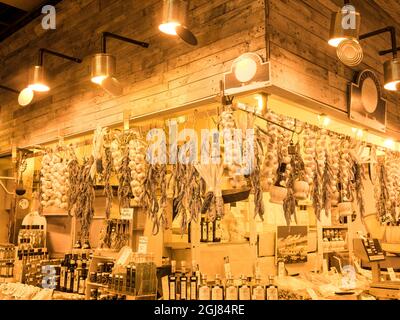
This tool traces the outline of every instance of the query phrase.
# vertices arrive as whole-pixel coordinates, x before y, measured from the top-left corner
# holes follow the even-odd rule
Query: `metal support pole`
[[[140,46],[144,48],[148,48],[149,47],[149,43],[144,42],[121,36],[119,35],[108,32],[103,32],[102,35],[102,53],[107,53],[107,38],[112,38],[121,41],[136,45]]]

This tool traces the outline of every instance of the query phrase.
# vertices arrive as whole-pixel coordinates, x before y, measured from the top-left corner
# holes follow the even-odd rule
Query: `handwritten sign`
[[[132,208],[122,208],[120,212],[120,216],[122,220],[131,220],[133,219],[133,215],[134,209]]]

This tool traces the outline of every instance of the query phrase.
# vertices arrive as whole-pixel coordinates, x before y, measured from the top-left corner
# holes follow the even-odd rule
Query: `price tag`
[[[389,267],[388,269],[387,267],[388,274],[389,272],[389,276],[391,280],[392,281],[398,281],[396,274],[397,273],[395,273],[393,268]]]
[[[320,300],[316,293],[315,292],[312,288],[307,288],[306,290],[307,292],[310,296],[312,300]]]
[[[133,219],[133,215],[134,209],[132,208],[122,208],[120,212],[121,220],[131,220]]]
[[[138,238],[140,239],[139,240],[138,253],[143,254],[147,254],[148,240],[148,238],[144,236],[142,236]]]

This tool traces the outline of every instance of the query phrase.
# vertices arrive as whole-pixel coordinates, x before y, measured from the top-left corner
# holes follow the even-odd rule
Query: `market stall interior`
[[[66,134],[60,127],[56,138],[44,136],[30,145],[13,143],[0,158],[0,244],[0,299],[137,300],[237,300],[400,299],[400,280],[396,274],[400,269],[400,143],[394,140],[387,129],[387,102],[383,92],[399,90],[396,27],[389,27],[359,36],[360,20],[356,32],[341,34],[338,15],[349,14],[341,9],[332,16],[332,30],[329,43],[337,48],[338,62],[353,67],[361,63],[364,56],[360,41],[387,32],[391,34],[392,49],[383,48],[378,54],[393,53],[393,59],[384,63],[384,84],[370,69],[360,70],[348,86],[346,110],[341,110],[281,87],[275,80],[275,64],[252,51],[234,57],[218,79],[217,90],[203,98],[153,111],[144,109],[138,114],[131,105],[123,109],[118,118],[107,125],[89,124],[87,130]],[[151,51],[152,42],[140,41],[111,32],[101,32],[102,51],[91,56],[90,79],[115,100],[125,94],[122,82],[117,79],[117,58],[107,52],[107,37]],[[191,26],[188,1],[164,0],[160,32],[181,38],[185,45],[202,45]],[[22,100],[20,91],[0,86],[11,94],[20,94],[20,105],[35,104],[39,92],[51,92],[42,57],[45,53],[80,65],[86,60],[48,49],[39,49],[39,62],[33,69]]]

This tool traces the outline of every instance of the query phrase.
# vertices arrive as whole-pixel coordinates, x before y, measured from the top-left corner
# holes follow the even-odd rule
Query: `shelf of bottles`
[[[144,254],[134,253],[129,263],[125,266],[115,266],[113,259],[102,257],[93,257],[92,263],[90,269],[89,281],[87,283],[86,300],[155,300],[157,292],[157,285],[156,266],[154,262],[154,256],[151,254]]]
[[[224,281],[219,275],[216,275],[212,281],[208,278],[206,274],[201,274],[195,262],[193,262],[191,271],[187,270],[185,261],[181,261],[181,270],[176,271],[176,261],[171,261],[171,273],[168,277],[168,292],[164,293],[164,300],[210,300],[214,301],[225,300],[278,300],[278,288],[274,282],[274,277],[269,277],[269,283],[264,285],[261,278],[258,274],[253,277],[247,277],[243,275],[238,279],[236,279],[229,273]]]
[[[348,232],[347,227],[340,226],[336,227],[322,227],[322,236],[323,244],[322,242],[323,249],[323,253],[344,252],[348,250],[347,241],[346,242]]]
[[[13,278],[14,276],[14,267],[16,250],[14,245],[10,244],[1,244],[0,247],[0,282],[5,282]]]

